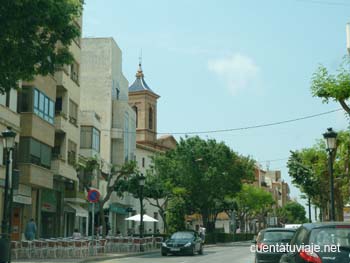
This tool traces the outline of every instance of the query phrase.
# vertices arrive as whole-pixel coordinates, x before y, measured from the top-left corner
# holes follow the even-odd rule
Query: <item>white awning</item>
[[[76,216],[79,217],[87,217],[88,219],[89,213],[87,210],[76,204],[69,203],[65,203],[75,210]]]

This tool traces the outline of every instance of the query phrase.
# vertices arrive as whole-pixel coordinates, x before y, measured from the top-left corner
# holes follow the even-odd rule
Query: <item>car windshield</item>
[[[341,226],[338,228],[324,228],[316,229],[312,230],[310,237],[310,244],[313,244],[321,246],[328,245],[336,245],[342,247],[349,247],[350,249],[350,226]]]
[[[178,233],[174,233],[171,237],[171,239],[191,239],[193,238],[193,234],[188,232],[176,232]]]
[[[278,241],[291,240],[294,234],[294,232],[290,231],[266,231],[263,236],[263,240],[261,241]]]

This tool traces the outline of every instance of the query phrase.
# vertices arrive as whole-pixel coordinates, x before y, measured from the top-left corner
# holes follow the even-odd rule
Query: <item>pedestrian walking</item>
[[[27,240],[31,240],[35,239],[35,236],[37,231],[37,227],[35,223],[33,218],[31,218],[28,222],[25,229],[25,236]]]

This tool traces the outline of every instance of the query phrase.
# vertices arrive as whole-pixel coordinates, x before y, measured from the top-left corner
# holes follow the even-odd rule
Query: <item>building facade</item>
[[[82,41],[82,81],[81,108],[82,112],[92,111],[98,115],[100,120],[99,128],[87,122],[81,124],[85,127],[91,127],[100,135],[99,148],[99,157],[105,164],[105,173],[110,173],[111,166],[119,166],[124,165],[125,161],[134,160],[135,150],[135,113],[128,104],[128,81],[124,76],[122,70],[122,52],[116,43],[113,38],[84,38]],[[130,203],[131,197],[119,198],[113,193],[110,199],[105,205],[104,209],[111,227],[112,233],[119,231],[126,233],[128,226],[124,219],[129,215],[127,210],[132,204]],[[98,187],[103,197],[106,193],[106,182],[100,179]],[[86,157],[92,157],[85,150],[81,153]]]
[[[74,61],[71,65],[66,65],[59,69],[54,75],[50,74],[46,76],[37,76],[31,81],[22,81],[18,92],[14,90],[0,99],[3,107],[0,112],[0,119],[8,119],[3,124],[11,127],[17,132],[19,141],[16,154],[12,159],[17,161],[13,163],[19,168],[20,180],[18,190],[14,191],[12,215],[11,219],[13,232],[12,240],[20,240],[23,236],[25,225],[32,217],[38,225],[37,237],[45,237],[64,236],[67,223],[65,219],[65,208],[67,204],[64,199],[70,191],[66,190],[73,189],[77,184],[77,178],[74,166],[78,155],[80,131],[78,115],[80,97],[79,76],[80,54],[80,37],[71,43],[70,50],[73,55]],[[81,29],[82,20],[80,17],[73,22]]]

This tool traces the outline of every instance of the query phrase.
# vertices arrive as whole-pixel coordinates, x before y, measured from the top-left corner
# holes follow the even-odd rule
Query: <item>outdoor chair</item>
[[[46,256],[49,258],[57,258],[57,256],[59,248],[58,246],[59,244],[57,240],[47,240],[47,247]]]
[[[11,241],[11,252],[15,259],[18,259],[21,248],[21,243],[17,241]]]
[[[32,241],[30,241],[22,240],[21,243],[20,247],[19,256],[22,257],[28,258],[28,259],[32,257],[33,247],[32,248],[33,244]]]

